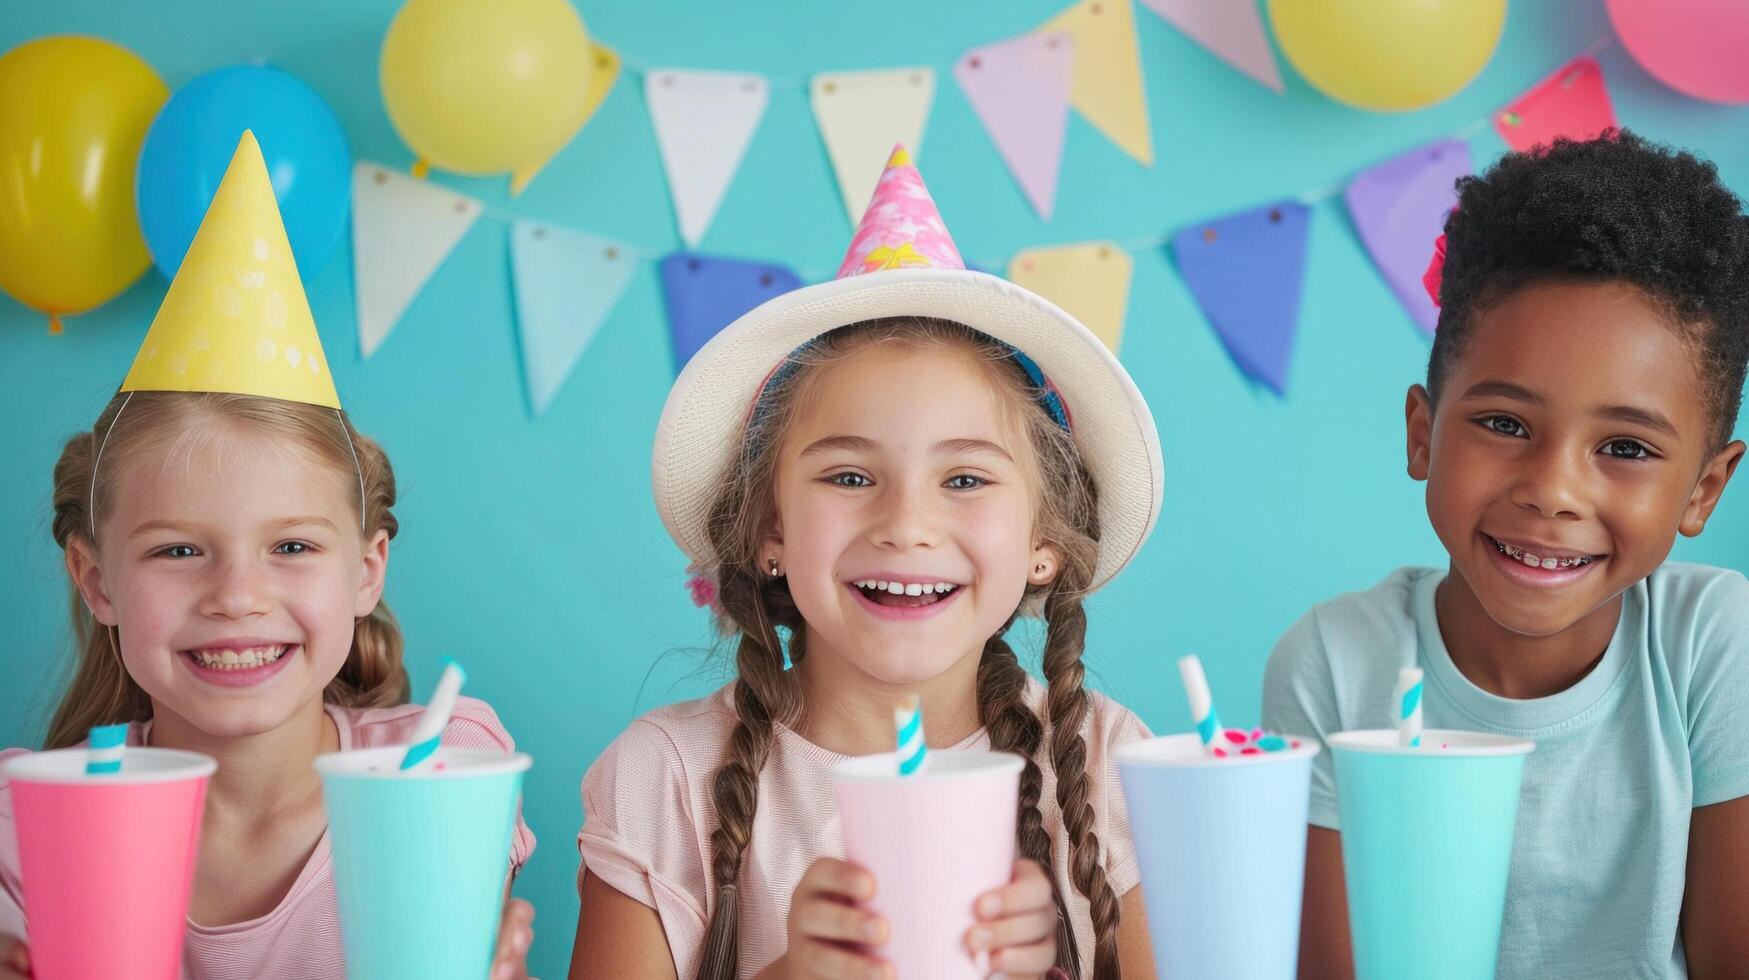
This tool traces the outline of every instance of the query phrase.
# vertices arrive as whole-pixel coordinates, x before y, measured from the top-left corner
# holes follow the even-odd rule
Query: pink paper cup
[[[179,976],[206,786],[217,765],[209,756],[174,750],[128,747],[121,772],[87,776],[85,749],[64,749],[16,757],[5,764],[15,818],[31,960],[36,980],[175,980]]]
[[[979,980],[985,975],[965,947],[965,936],[975,922],[974,903],[982,894],[1010,883],[1016,856],[1015,840],[1021,758],[1009,752],[932,750],[925,773],[899,777],[895,753],[849,759],[833,769],[833,782],[841,816],[847,859],[873,874],[876,894],[864,906],[885,918],[890,928],[889,942],[870,951],[893,965],[898,977]]]

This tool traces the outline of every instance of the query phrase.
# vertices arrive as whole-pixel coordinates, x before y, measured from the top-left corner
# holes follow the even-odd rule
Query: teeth
[[[1505,555],[1530,567],[1548,570],[1579,567],[1591,563],[1593,559],[1588,556],[1559,558],[1538,556],[1496,540],[1496,547]]]
[[[288,648],[284,645],[244,649],[206,650],[191,651],[193,655],[203,667],[220,670],[235,670],[250,669],[267,665],[277,661]]]
[[[945,594],[954,590],[958,586],[948,582],[924,583],[903,583],[878,580],[857,580],[852,583],[856,588],[881,592],[888,592],[895,595],[918,596],[933,594]]]

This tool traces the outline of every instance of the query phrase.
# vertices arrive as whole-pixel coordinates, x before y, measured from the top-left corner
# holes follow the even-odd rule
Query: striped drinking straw
[[[1411,668],[1400,669],[1394,697],[1397,715],[1396,722],[1399,747],[1420,747],[1423,725],[1422,708],[1423,672],[1420,668]]]
[[[1189,703],[1192,719],[1204,750],[1213,755],[1223,732],[1212,702],[1212,696],[1199,658],[1195,655],[1188,655],[1177,661]]]
[[[85,771],[87,775],[115,774],[121,771],[128,727],[125,723],[92,727],[89,732],[87,760]]]
[[[408,748],[399,765],[401,771],[412,770],[427,763],[439,748],[442,734],[450,719],[459,690],[465,680],[465,672],[453,659],[445,658],[443,670],[435,690],[415,728]]]
[[[913,695],[906,704],[894,709],[899,775],[904,776],[916,775],[925,771],[928,763],[928,750],[925,742],[919,698]]]

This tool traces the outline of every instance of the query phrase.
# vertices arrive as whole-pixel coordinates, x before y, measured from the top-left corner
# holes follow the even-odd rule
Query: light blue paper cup
[[[1311,761],[1320,749],[1315,741],[1299,737],[1300,747],[1276,753],[1218,759],[1208,758],[1195,734],[1162,737],[1126,744],[1115,752],[1141,871],[1142,885],[1157,971],[1163,979],[1218,978],[1225,980],[1293,980],[1297,967]]]
[[[1338,733],[1328,740],[1334,759],[1351,936],[1357,976],[1361,980],[1410,977],[1420,980],[1484,980],[1494,977],[1525,757],[1534,749],[1534,742],[1481,733],[1430,729],[1423,732],[1420,748],[1399,748],[1395,730],[1367,730]]]
[[[526,754],[440,748],[432,766],[409,775],[397,771],[405,746],[326,753],[314,763],[323,784],[348,977],[364,980],[485,980],[490,969],[504,903],[511,840],[524,774],[532,762]]]

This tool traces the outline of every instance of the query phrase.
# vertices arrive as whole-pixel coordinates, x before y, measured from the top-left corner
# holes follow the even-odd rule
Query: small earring
[[[780,576],[777,557],[768,557],[768,566],[769,574],[774,577]]]

